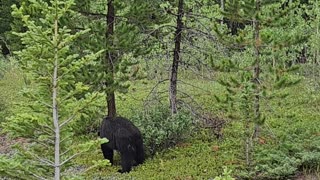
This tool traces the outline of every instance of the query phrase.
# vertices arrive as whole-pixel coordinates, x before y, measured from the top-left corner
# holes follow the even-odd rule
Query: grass
[[[20,95],[19,92],[22,88],[24,86],[24,82],[23,77],[20,71],[16,66],[14,61],[8,63],[4,62],[4,60],[0,58],[0,93],[1,91],[0,100],[0,122],[2,122],[6,116],[10,114],[13,107],[14,102],[20,102],[18,101],[22,99],[21,93]]]
[[[116,155],[116,166],[106,167],[100,169],[96,169],[85,175],[89,178],[108,177],[115,177],[118,179],[200,179],[204,178],[207,179],[216,177],[223,172],[223,166],[227,166],[231,169],[239,167],[243,162],[237,158],[239,156],[236,151],[231,151],[234,147],[231,142],[227,143],[212,142],[200,139],[193,139],[192,142],[187,142],[181,143],[174,147],[157,154],[153,158],[148,158],[144,164],[134,168],[129,174],[121,175],[116,171],[120,168],[119,161],[119,154]],[[97,148],[93,156],[86,156],[88,157],[85,159],[96,160],[103,158],[99,148]],[[90,162],[86,162],[81,158],[83,163],[90,164]]]

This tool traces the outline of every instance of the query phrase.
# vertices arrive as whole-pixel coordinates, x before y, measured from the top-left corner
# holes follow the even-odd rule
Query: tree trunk
[[[319,51],[319,47],[317,47],[315,52],[315,56],[314,63],[317,64],[318,64],[318,59]],[[316,37],[319,37],[319,22],[317,22],[316,25]],[[316,13],[317,11],[319,14],[319,9],[318,0],[316,0],[316,4],[315,2],[316,8]]]
[[[318,64],[318,60],[319,50],[317,46],[315,53],[314,63],[317,64]],[[319,35],[319,26],[317,22],[316,33],[316,37],[320,36]],[[318,4],[318,1],[316,1],[317,3],[315,4]],[[318,10],[318,7],[317,8]]]
[[[254,68],[253,77],[254,82],[256,85],[255,89],[254,104],[254,112],[255,120],[259,120],[260,118],[260,84],[259,80],[260,72],[260,44],[261,46],[260,31],[259,22],[255,17],[253,21],[254,32],[254,36],[255,44],[254,42],[255,58],[255,64]],[[260,132],[260,128],[259,124],[255,123],[254,135],[254,139],[258,137]],[[260,1],[258,0],[256,2],[256,11],[259,12],[260,8]]]
[[[221,10],[224,11],[225,7],[224,9],[225,5],[224,0],[220,0],[220,1]]]
[[[177,83],[178,69],[180,58],[181,45],[182,29],[183,25],[182,21],[183,15],[183,4],[184,4],[183,0],[179,0],[178,8],[177,23],[175,35],[175,44],[173,61],[172,66],[170,84],[170,106],[172,114],[175,114],[177,111],[177,87]]]
[[[53,80],[53,86],[52,99],[53,107],[52,105],[53,119],[54,129],[55,135],[55,139],[54,163],[55,171],[54,178],[55,180],[59,180],[60,178],[60,132],[59,121],[58,112],[57,97],[58,91],[57,87],[58,81],[58,47],[57,43],[58,37],[58,17],[56,17],[55,22],[54,30],[55,32],[54,36],[55,46],[54,65]]]
[[[113,46],[113,40],[112,36],[114,33],[115,16],[115,12],[113,2],[113,0],[108,0],[108,4],[107,5],[108,9],[107,16],[107,29],[105,37],[106,35],[107,49],[109,46],[109,48],[106,52],[105,59],[106,69],[106,73],[109,78],[107,79],[110,79],[106,82],[107,90],[107,104],[108,116],[113,117],[117,116],[116,115],[116,108],[115,97],[115,93],[113,88],[109,88],[107,87],[112,87],[114,84],[114,70],[115,56],[112,48]]]
[[[220,8],[222,12],[226,9],[225,8],[224,0],[220,0]],[[226,18],[222,18],[221,23],[222,26],[224,23],[224,19]]]

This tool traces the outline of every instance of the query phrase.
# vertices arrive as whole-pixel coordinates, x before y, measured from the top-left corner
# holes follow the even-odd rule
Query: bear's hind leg
[[[143,144],[139,145],[136,147],[135,158],[135,162],[136,160],[135,166],[136,166],[143,163],[145,159],[144,149],[143,148]]]
[[[132,163],[134,159],[134,154],[132,152],[128,152],[128,151],[126,152],[120,152],[121,156],[121,165],[122,169],[117,171],[121,173],[126,173],[130,172],[132,167]]]

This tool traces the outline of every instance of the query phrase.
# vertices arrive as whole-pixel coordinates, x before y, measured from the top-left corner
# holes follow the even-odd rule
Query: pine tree
[[[27,30],[24,32],[14,33],[20,37],[24,47],[22,50],[15,53],[19,59],[20,65],[28,81],[27,87],[22,91],[28,102],[21,101],[17,106],[17,112],[4,123],[4,130],[13,137],[19,137],[27,140],[27,144],[23,146],[19,146],[19,152],[10,160],[0,156],[1,163],[6,162],[10,164],[5,168],[1,168],[0,173],[10,177],[17,177],[23,179],[52,179],[52,177],[57,180],[61,178],[61,174],[70,164],[70,160],[85,151],[97,143],[92,141],[85,144],[78,144],[73,141],[73,130],[76,125],[77,121],[88,106],[97,106],[97,101],[103,97],[102,94],[95,92],[89,92],[90,87],[77,79],[74,73],[80,69],[92,64],[101,55],[103,51],[95,53],[90,53],[80,58],[78,54],[71,53],[73,41],[89,31],[89,29],[84,30],[73,34],[67,26],[61,26],[61,21],[65,16],[74,14],[71,8],[74,4],[74,0],[53,0],[49,3],[39,0],[38,1],[30,0],[29,2],[41,18],[37,20],[32,20],[29,15],[24,13],[24,5],[19,8],[14,7],[13,16],[20,17]],[[68,88],[69,84],[74,84],[75,88],[71,90]],[[81,94],[85,95],[80,99],[75,96]]]
[[[233,21],[246,24],[246,28],[240,31],[237,36],[226,36],[217,29],[216,30],[222,42],[228,46],[237,46],[242,48],[243,52],[236,52],[234,57],[219,63],[214,63],[214,66],[217,70],[230,72],[229,80],[219,80],[222,85],[226,87],[227,92],[225,100],[216,97],[218,101],[223,102],[228,104],[232,111],[238,108],[241,114],[240,119],[244,122],[245,136],[245,145],[246,163],[250,169],[253,164],[254,140],[259,138],[259,134],[266,118],[265,118],[261,109],[261,100],[277,96],[277,90],[300,82],[296,79],[289,79],[287,73],[297,69],[293,65],[292,67],[282,66],[287,59],[286,57],[277,56],[276,54],[284,53],[286,48],[293,46],[302,39],[289,33],[282,35],[280,39],[279,34],[274,32],[281,29],[278,24],[287,25],[288,22],[297,21],[288,15],[293,12],[294,6],[290,6],[290,8],[282,10],[280,2],[276,1],[246,0],[237,1],[233,0],[225,1],[225,9],[222,14]],[[269,59],[273,59],[273,63],[270,63]],[[241,59],[238,59],[239,54],[241,55]]]
[[[77,45],[77,48],[88,48],[92,50],[104,48],[106,50],[104,59],[100,59],[100,67],[92,71],[100,78],[90,78],[90,80],[95,79],[96,88],[104,91],[107,97],[107,107],[109,116],[114,116],[118,113],[116,111],[115,92],[126,93],[129,86],[127,82],[130,76],[130,66],[137,64],[137,57],[145,54],[149,52],[151,48],[151,43],[153,40],[152,35],[155,31],[153,29],[153,25],[165,20],[157,9],[159,2],[154,0],[144,1],[140,0],[136,1],[129,0],[123,1],[116,0],[106,1],[97,1],[87,0],[85,1],[78,1],[77,9],[75,9],[83,15],[74,24],[74,29],[81,29],[89,26],[95,33],[80,40],[87,43],[82,43]],[[101,87],[101,83],[106,86]]]
[[[315,64],[319,64],[319,49],[320,43],[319,45],[320,35],[319,30],[320,26],[319,19],[320,21],[319,15],[320,17],[320,2],[317,0],[312,0],[314,1],[310,2],[311,6],[309,11],[311,22],[311,26],[312,30],[310,32],[312,33],[309,41],[311,48],[312,53],[313,51],[313,61]]]

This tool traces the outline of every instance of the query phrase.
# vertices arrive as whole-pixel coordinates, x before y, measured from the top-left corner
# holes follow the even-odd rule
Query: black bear
[[[132,166],[135,166],[143,163],[145,158],[143,145],[143,141],[141,133],[137,127],[131,122],[127,119],[122,117],[105,117],[102,122],[99,134],[101,138],[106,138],[109,140],[108,143],[101,144],[101,148],[105,159],[109,160],[112,165],[113,163],[113,151],[116,150],[120,152],[122,169],[117,172],[121,173],[130,172]]]

